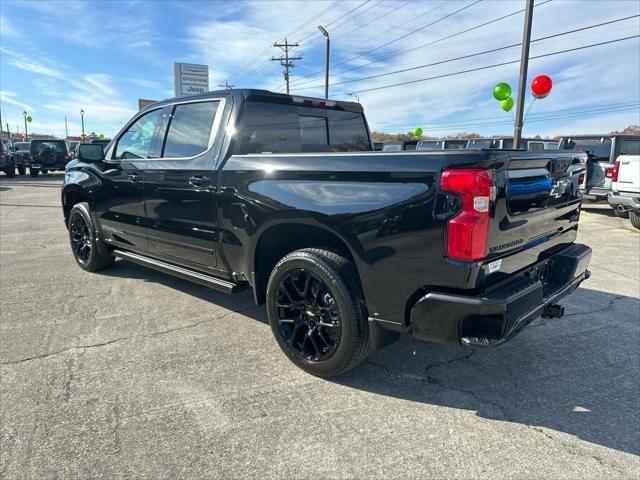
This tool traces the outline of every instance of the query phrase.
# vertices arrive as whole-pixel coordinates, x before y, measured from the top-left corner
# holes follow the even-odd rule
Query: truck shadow
[[[519,423],[530,427],[532,432],[556,438],[558,432],[574,435],[583,440],[636,455],[640,454],[640,421],[638,414],[640,403],[640,370],[639,345],[640,299],[580,288],[567,301],[567,316],[561,320],[538,319],[506,345],[494,351],[477,351],[420,342],[407,335],[386,349],[374,352],[363,366],[337,379],[337,383],[352,388],[411,401],[475,411],[478,416],[489,419]]]
[[[395,344],[371,354],[363,364],[344,375],[330,381],[345,387],[415,402],[473,411],[482,418],[519,423],[530,427],[533,433],[556,438],[558,432],[574,435],[583,440],[636,455],[640,455],[640,388],[638,382],[640,375],[640,342],[640,299],[580,288],[566,300],[567,314],[563,320],[537,320],[503,347],[492,351],[476,351],[418,341],[405,334]],[[113,267],[100,273],[110,276],[141,279],[159,283],[242,314],[264,324],[269,324],[264,306],[255,306],[250,289],[232,296],[127,262],[117,261]]]

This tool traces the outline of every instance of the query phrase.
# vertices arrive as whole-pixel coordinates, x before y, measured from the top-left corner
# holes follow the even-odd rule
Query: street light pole
[[[329,83],[330,54],[330,40],[328,31],[322,26],[318,25],[318,28],[323,35],[325,36],[326,40],[326,51],[325,74],[325,99],[328,99]]]
[[[25,130],[25,141],[28,141],[28,137],[27,120],[27,112],[25,111],[23,111],[24,122]]]
[[[81,109],[80,112],[81,116],[82,134],[82,141],[84,141],[85,134],[84,125],[84,113],[85,113],[83,109]]]
[[[517,103],[514,129],[513,148],[519,148],[522,135],[523,124],[524,102],[526,91],[526,85],[528,69],[529,56],[534,0],[526,0],[524,29],[522,45]]]

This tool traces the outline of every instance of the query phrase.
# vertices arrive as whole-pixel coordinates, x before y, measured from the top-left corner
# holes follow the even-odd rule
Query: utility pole
[[[320,25],[318,25],[318,28],[322,34],[326,37],[326,50],[325,73],[325,99],[328,99],[329,83],[330,54],[330,40],[328,31]]]
[[[289,69],[295,66],[292,60],[299,60],[303,57],[289,57],[289,50],[300,45],[297,43],[289,44],[286,37],[283,44],[274,43],[273,47],[280,47],[284,52],[284,57],[272,57],[270,61],[279,61],[284,68],[284,77],[286,85],[286,93],[289,94]]]
[[[28,136],[27,119],[27,112],[25,111],[23,111],[24,122],[25,130],[25,141],[28,141]]]
[[[84,120],[84,113],[85,113],[83,109],[81,109],[80,112],[81,116],[82,134],[82,140],[84,143],[85,139]]]
[[[528,68],[531,32],[534,3],[534,0],[526,0],[524,28],[522,46],[517,103],[513,140],[513,148],[519,148],[522,135],[523,124],[524,102],[526,91],[526,87]]]
[[[68,128],[67,121],[67,117],[65,114],[65,139],[68,139]]]
[[[226,79],[224,84],[218,84],[219,87],[222,87],[228,90],[229,90],[235,87],[235,85],[230,85]]]

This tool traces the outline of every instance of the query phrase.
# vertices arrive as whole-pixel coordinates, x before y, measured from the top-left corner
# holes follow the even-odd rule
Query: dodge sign
[[[204,65],[181,63],[176,62],[174,65],[174,91],[176,96],[192,95],[202,93],[209,91],[208,65]]]

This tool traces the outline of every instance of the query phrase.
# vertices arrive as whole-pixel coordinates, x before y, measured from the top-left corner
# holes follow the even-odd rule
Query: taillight
[[[586,175],[586,173],[584,172],[579,175],[578,185],[581,186],[583,186],[585,181]]]
[[[0,152],[0,158],[4,158],[6,154],[4,153],[6,152]]]
[[[613,176],[614,168],[609,167],[605,167],[605,177],[608,178],[612,178]]]
[[[462,211],[448,222],[447,233],[447,255],[452,259],[464,261],[477,261],[486,257],[488,248],[488,232],[491,198],[491,190],[492,174],[490,170],[480,169],[450,169],[444,171],[441,177],[440,186],[444,191],[454,193],[460,196],[462,201]]]
[[[64,155],[64,160],[69,160],[69,156],[68,155]]]
[[[612,176],[612,182],[618,182],[619,171],[620,167],[620,160],[616,160],[614,166]]]

